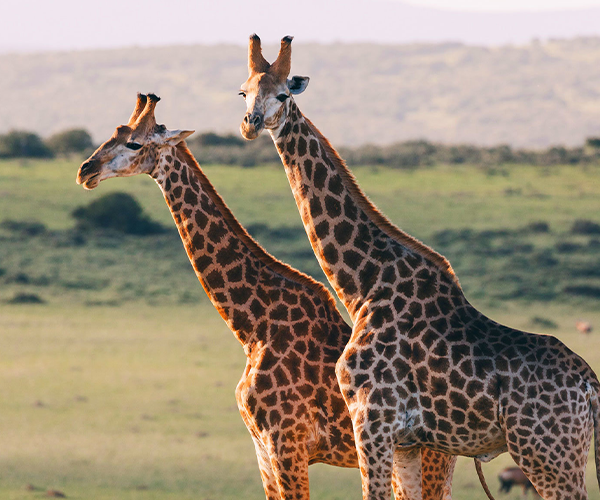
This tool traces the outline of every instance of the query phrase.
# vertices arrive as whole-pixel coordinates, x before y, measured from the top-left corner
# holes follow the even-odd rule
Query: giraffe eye
[[[289,95],[285,94],[286,93],[282,93],[276,96],[276,97],[280,102],[284,102],[285,100],[289,98]]]
[[[243,97],[245,100],[246,96],[246,93],[243,91],[241,91],[237,94]]]
[[[129,149],[134,150],[138,150],[143,147],[142,146],[141,144],[134,142],[128,142],[124,145]]]

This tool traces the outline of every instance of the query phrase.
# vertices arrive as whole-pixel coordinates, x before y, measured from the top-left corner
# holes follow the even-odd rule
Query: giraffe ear
[[[292,94],[300,94],[305,90],[308,85],[309,81],[309,77],[299,76],[293,76],[292,78],[287,80],[287,84],[288,88]]]
[[[165,144],[169,144],[173,146],[177,145],[195,132],[193,129],[192,131],[186,130],[172,130],[174,131],[166,130],[163,135],[163,139]]]

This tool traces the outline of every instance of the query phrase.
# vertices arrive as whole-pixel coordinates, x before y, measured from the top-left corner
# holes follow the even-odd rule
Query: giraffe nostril
[[[249,121],[249,116],[247,115],[245,115],[243,121],[245,122],[243,123],[248,123]]]
[[[90,161],[87,161],[80,166],[80,172],[81,174],[85,174],[87,170],[89,170],[91,163]]]
[[[260,125],[262,121],[262,117],[259,115],[255,115],[252,120],[252,124],[256,127],[260,126]]]

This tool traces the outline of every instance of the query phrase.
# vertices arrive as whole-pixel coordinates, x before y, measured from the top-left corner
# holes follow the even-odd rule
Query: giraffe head
[[[240,93],[246,101],[247,111],[240,127],[243,137],[249,140],[255,139],[264,129],[277,130],[285,121],[289,107],[289,103],[292,94],[298,94],[304,91],[309,81],[309,77],[295,76],[288,78],[291,66],[291,44],[293,37],[287,36],[281,40],[281,47],[277,59],[270,65],[262,55],[260,38],[256,34],[250,35],[248,64],[249,76],[246,82],[241,86]]]
[[[120,177],[131,176],[143,173],[155,175],[154,169],[159,168],[157,160],[159,151],[163,148],[175,146],[194,132],[179,130],[170,131],[163,125],[158,125],[155,120],[154,111],[160,98],[153,94],[144,95],[138,94],[136,106],[127,124],[117,127],[111,138],[100,146],[79,168],[76,181],[86,189],[93,189],[103,180],[113,177]]]

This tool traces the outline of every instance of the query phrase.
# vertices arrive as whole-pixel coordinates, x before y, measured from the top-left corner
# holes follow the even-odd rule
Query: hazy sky
[[[569,10],[573,9],[595,7],[600,6],[600,0],[404,0],[405,3],[411,4],[417,6],[438,8],[442,9],[464,11],[474,11],[501,12]]]
[[[533,38],[568,37],[583,35],[600,35],[600,10],[582,11],[591,8],[600,9],[600,0],[304,0],[300,2],[276,2],[272,0],[175,0],[146,0],[139,2],[124,0],[21,0],[2,2],[0,9],[0,52],[46,51],[210,43],[245,44],[250,33],[256,32],[267,42],[276,42],[285,34],[295,34],[298,43],[310,42],[363,41],[390,43],[457,41],[473,44],[495,45],[509,43],[525,43]],[[567,10],[568,15],[552,14],[555,10]],[[509,12],[522,12],[521,18]]]

